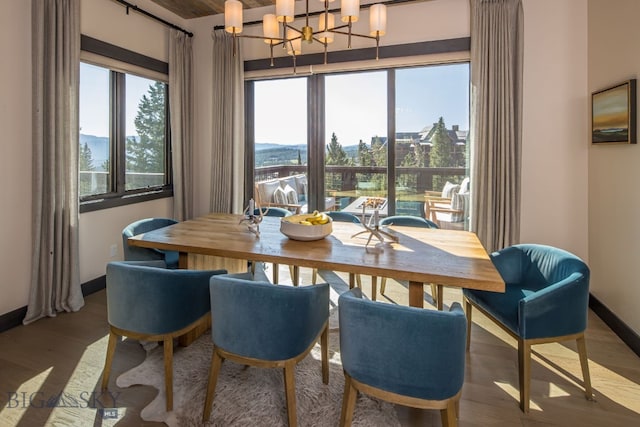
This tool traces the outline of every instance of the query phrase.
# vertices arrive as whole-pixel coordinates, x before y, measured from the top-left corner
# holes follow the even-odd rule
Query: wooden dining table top
[[[129,245],[175,251],[185,254],[201,254],[228,258],[268,262],[405,280],[415,284],[429,283],[490,291],[504,292],[505,284],[475,233],[464,231],[395,226],[384,227],[385,231],[398,237],[398,242],[385,243],[381,249],[371,244],[367,247],[367,235],[353,236],[364,228],[359,224],[333,221],[333,232],[324,239],[313,241],[298,241],[290,239],[280,232],[280,217],[264,217],[259,229],[259,237],[249,231],[246,223],[240,223],[242,215],[211,213],[203,216],[129,238]]]

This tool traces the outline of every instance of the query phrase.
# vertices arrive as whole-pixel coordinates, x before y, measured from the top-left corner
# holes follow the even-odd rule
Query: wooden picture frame
[[[627,144],[637,144],[636,117],[636,79],[631,79],[615,86],[592,93],[592,143],[597,144],[604,143]]]

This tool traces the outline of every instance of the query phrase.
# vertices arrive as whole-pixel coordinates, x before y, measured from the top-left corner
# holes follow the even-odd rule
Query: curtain
[[[174,202],[173,217],[179,221],[191,219],[193,214],[193,192],[194,182],[192,165],[193,141],[193,113],[194,109],[193,92],[193,61],[192,38],[180,30],[170,29],[169,36],[169,103],[171,131]]]
[[[520,231],[520,174],[521,158],[523,39],[523,13],[521,0],[470,0],[471,10],[471,111],[470,138],[472,142],[471,174],[472,198],[471,230],[476,232],[480,240],[489,252],[518,243]]]
[[[33,190],[32,211],[32,278],[27,313],[23,323],[27,324],[46,316],[53,317],[58,311],[78,311],[84,304],[80,283],[78,258],[79,252],[78,225],[79,218],[78,195],[78,184],[79,118],[78,114],[79,94],[80,12],[80,0],[32,0],[32,85],[33,89],[32,182]]]
[[[224,30],[214,30],[212,34],[213,40],[213,63],[212,124],[212,143],[211,200],[210,207],[212,212],[239,213],[243,210],[244,178],[244,73],[241,47],[238,42],[234,49],[234,38]]]

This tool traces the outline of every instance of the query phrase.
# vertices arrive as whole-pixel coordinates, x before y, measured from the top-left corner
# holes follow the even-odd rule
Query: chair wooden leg
[[[437,303],[437,300],[438,294],[436,285],[433,283],[430,284],[431,290],[432,299]]]
[[[216,386],[219,372],[221,368],[222,359],[216,350],[214,349],[211,362],[207,389],[203,414],[203,422],[208,420],[210,416]]]
[[[468,299],[464,298],[464,310],[466,315],[467,323],[466,347],[467,352],[469,351],[470,347],[470,338],[472,323],[472,306]]]
[[[531,372],[531,345],[527,340],[519,338],[518,341],[518,353],[519,375],[520,397],[520,408],[525,413],[529,413],[530,384]]]
[[[376,301],[377,288],[377,276],[373,276],[371,277],[372,295],[372,300],[375,301]]]
[[[585,391],[585,397],[589,400],[593,400],[593,394],[591,385],[590,376],[588,365],[588,359],[586,349],[586,343],[585,338],[583,333],[577,340],[577,346],[580,360],[584,383]]]
[[[279,264],[274,263],[273,266],[273,282],[274,284],[278,284],[279,282]]]
[[[439,284],[437,284],[436,286],[435,284],[436,290],[435,296],[436,302],[436,306],[438,310],[442,311],[443,309],[443,285]],[[434,285],[432,283],[432,291]]]
[[[328,335],[329,329],[328,324],[323,331],[321,335],[321,349],[322,371],[322,376],[324,385],[329,383],[329,366],[328,343]]]
[[[314,286],[317,282],[317,279],[318,271],[315,267],[312,271],[312,283]]]
[[[362,288],[361,274],[356,274],[355,277],[355,281],[358,287]]]
[[[386,277],[382,277],[381,279],[381,283],[380,290],[381,295],[384,295],[386,288],[386,283],[387,279]]]
[[[290,272],[291,277],[293,286],[297,286],[299,285],[300,267],[298,266],[289,266]]]
[[[163,343],[164,351],[165,384],[166,406],[167,413],[168,412],[173,410],[173,381],[172,377],[173,355],[173,338],[165,338]]]
[[[104,392],[108,387],[108,383],[114,355],[117,343],[118,337],[113,331],[110,331],[109,336],[105,364],[103,371],[103,375],[101,388]]]
[[[296,402],[295,387],[295,361],[290,360],[290,361],[285,362],[284,371],[284,377],[286,401],[287,407],[288,419],[288,423],[289,427],[293,427],[297,426]]]
[[[457,425],[456,410],[456,406],[454,401],[450,400],[449,401],[446,408],[441,410],[441,421],[443,427],[456,427]]]
[[[356,275],[353,273],[349,273],[349,289],[353,289],[355,285],[355,279]]]
[[[357,395],[357,391],[351,383],[351,378],[345,371],[345,384],[342,407],[340,423],[340,427],[350,427],[352,423],[353,414],[355,407]]]

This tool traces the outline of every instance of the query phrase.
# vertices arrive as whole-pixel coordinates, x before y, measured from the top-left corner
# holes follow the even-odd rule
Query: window
[[[320,75],[293,79],[279,79],[247,82],[253,95],[254,110],[246,112],[248,122],[254,121],[255,134],[246,136],[255,151],[254,172],[255,187],[262,189],[261,183],[277,178],[284,184],[290,175],[306,173],[309,192],[306,199],[312,202],[307,209],[334,209],[362,215],[362,201],[367,198],[383,199],[382,215],[412,215],[434,219],[445,228],[451,221],[459,223],[454,228],[466,228],[468,221],[468,195],[451,208],[451,201],[439,200],[433,212],[429,211],[430,196],[441,195],[447,182],[459,191],[468,175],[469,77],[469,63],[458,63]],[[322,158],[319,168],[314,166],[313,152]],[[273,204],[271,190],[261,197]],[[321,197],[315,198],[314,191],[324,196],[324,206]],[[271,92],[263,91],[263,87],[271,87]],[[306,131],[299,128],[303,125],[307,126]],[[279,99],[277,94],[287,94]],[[306,112],[306,117],[297,117]]]
[[[122,71],[116,67],[104,66],[80,62],[79,163],[79,191],[81,212],[89,211],[163,197],[171,196],[170,144],[168,126],[168,85],[159,79]]]

